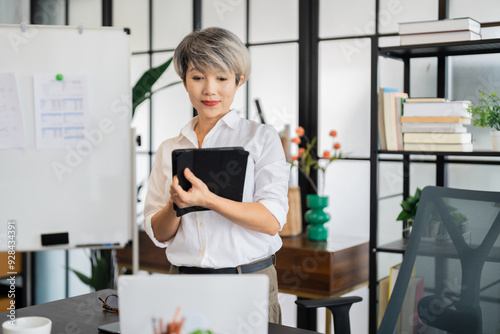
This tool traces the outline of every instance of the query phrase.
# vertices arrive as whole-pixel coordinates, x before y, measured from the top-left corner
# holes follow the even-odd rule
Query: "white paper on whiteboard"
[[[22,114],[20,108],[19,97],[16,82],[16,78],[14,73],[0,73],[0,149],[22,148],[26,147],[26,143],[24,129]]]
[[[76,147],[78,143],[85,139],[85,133],[87,133],[89,124],[89,95],[88,78],[84,75],[64,75],[63,80],[56,80],[56,74],[36,74],[34,77],[34,102],[37,149],[60,149],[68,147]]]

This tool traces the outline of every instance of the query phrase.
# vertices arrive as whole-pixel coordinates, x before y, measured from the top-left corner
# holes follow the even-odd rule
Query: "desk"
[[[350,236],[335,236],[326,241],[310,241],[305,234],[292,237],[282,237],[283,245],[276,255],[277,262],[276,267],[280,292],[296,295],[300,298],[313,298],[336,297],[357,289],[368,284],[369,270],[369,246],[367,240]],[[139,268],[146,271],[168,273],[170,265],[165,256],[165,249],[156,247],[144,231],[139,231]],[[316,329],[316,310],[308,311],[298,308],[297,327],[303,328]],[[132,258],[131,248],[116,250],[117,265],[121,268],[131,268]],[[328,315],[328,324],[330,324]]]
[[[118,314],[104,311],[101,306],[101,302],[96,298],[99,296],[104,297],[117,291],[108,289],[70,298],[20,309],[16,310],[16,317],[31,316],[43,316],[51,319],[53,323],[51,333],[57,334],[64,333],[98,334],[98,326],[118,321]],[[273,324],[269,324],[269,334],[319,334],[316,332]],[[1,323],[7,319],[7,312],[0,314]],[[2,332],[0,327],[0,333]]]

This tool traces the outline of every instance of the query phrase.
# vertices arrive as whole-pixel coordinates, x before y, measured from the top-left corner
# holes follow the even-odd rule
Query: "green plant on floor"
[[[91,275],[87,276],[79,271],[71,268],[67,268],[73,273],[85,284],[97,291],[109,288],[114,288],[114,277],[113,262],[114,262],[112,249],[91,249],[89,258],[91,263]]]
[[[496,92],[492,92],[488,95],[485,90],[479,90],[480,98],[480,103],[476,105],[471,105],[467,108],[468,114],[469,112],[473,118],[474,116],[473,125],[477,127],[489,127],[497,131],[500,131],[500,99]]]

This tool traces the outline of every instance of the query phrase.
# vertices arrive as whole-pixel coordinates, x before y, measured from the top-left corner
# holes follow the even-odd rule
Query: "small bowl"
[[[45,317],[29,316],[31,317],[21,317],[14,320],[14,325],[12,325],[12,321],[5,321],[2,325],[2,329],[4,334],[51,334],[52,321]]]

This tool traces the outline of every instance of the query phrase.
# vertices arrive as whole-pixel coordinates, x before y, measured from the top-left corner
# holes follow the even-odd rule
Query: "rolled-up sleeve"
[[[151,223],[152,217],[166,205],[168,201],[168,197],[165,192],[171,182],[170,178],[165,174],[163,166],[163,160],[164,142],[158,149],[151,172],[144,206],[144,225],[145,231],[157,247],[166,248],[170,242],[170,240],[165,242],[160,242],[155,238]]]
[[[281,231],[286,221],[288,210],[288,187],[290,168],[290,164],[286,162],[284,151],[278,133],[273,128],[266,126],[266,131],[264,135],[264,139],[261,153],[255,163],[255,184],[254,201],[261,203],[272,213],[279,222]]]

